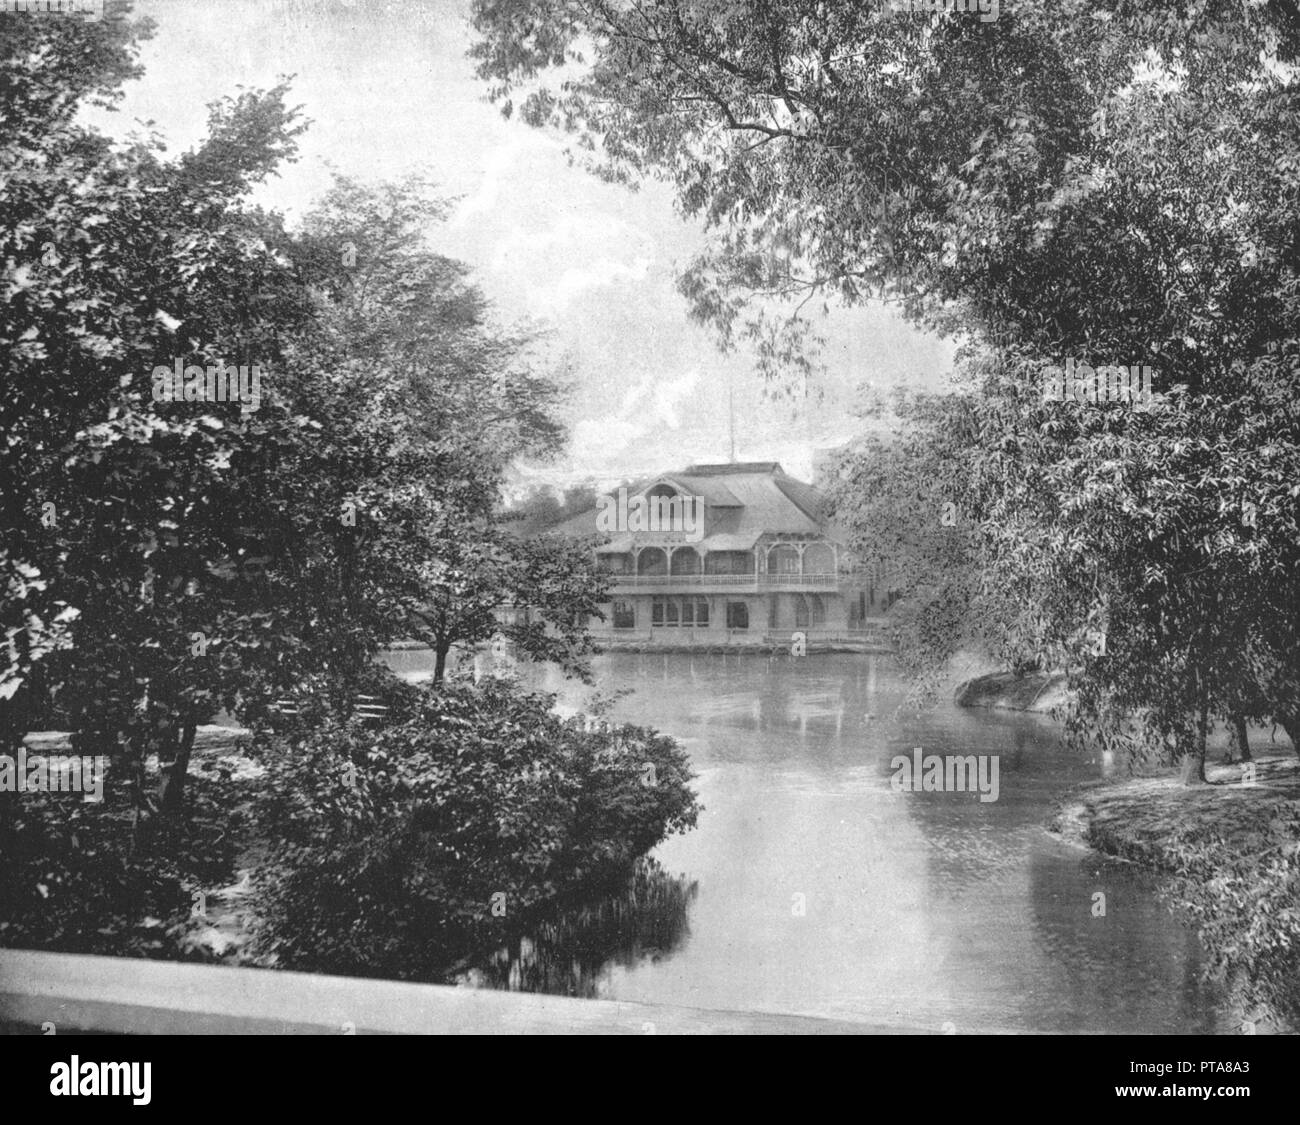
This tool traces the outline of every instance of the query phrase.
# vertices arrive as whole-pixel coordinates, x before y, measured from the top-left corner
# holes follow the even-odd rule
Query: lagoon
[[[1101,775],[1103,767],[1064,750],[1059,726],[1044,716],[958,708],[946,698],[924,709],[908,704],[909,684],[888,655],[767,656],[607,654],[596,659],[594,689],[547,670],[529,669],[524,680],[558,694],[559,707],[589,709],[594,695],[612,698],[610,718],[658,727],[689,748],[704,809],[695,831],[666,841],[628,887],[568,912],[456,975],[462,984],[719,1009],[788,1013],[858,1021],[882,1028],[968,1032],[1216,1033],[1231,1030],[1230,1006],[1221,988],[1203,982],[1200,940],[1171,911],[1148,874],[1064,842],[1045,831],[1055,805],[1073,786]],[[997,756],[1000,785],[996,801],[982,801],[980,791],[898,791],[891,762],[920,750],[927,755]],[[402,674],[420,674],[428,654],[399,651],[388,660]]]

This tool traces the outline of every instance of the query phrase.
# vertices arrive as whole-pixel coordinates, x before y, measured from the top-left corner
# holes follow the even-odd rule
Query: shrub
[[[234,874],[240,822],[228,784],[201,777],[191,779],[190,814],[184,821],[150,821],[138,827],[130,787],[111,766],[101,803],[83,803],[78,795],[0,793],[0,946],[76,953],[161,958],[175,955],[170,932],[188,919],[192,891],[230,880]]]
[[[1272,816],[1254,848],[1234,857],[1234,845],[1225,839],[1178,832],[1170,845],[1177,879],[1174,896],[1196,921],[1212,975],[1225,981],[1239,997],[1251,1022],[1272,1021],[1288,1032],[1300,1028],[1300,847],[1300,817],[1291,809]]]
[[[552,712],[553,697],[525,693],[505,681],[490,679],[478,685],[456,682],[426,687],[409,719],[374,731],[329,716],[318,728],[293,739],[271,737],[260,747],[270,774],[256,813],[272,859],[261,875],[264,898],[259,948],[296,968],[397,978],[436,979],[468,952],[520,932],[550,904],[621,873],[668,835],[694,826],[698,810],[686,754],[670,739],[645,728],[563,720]]]

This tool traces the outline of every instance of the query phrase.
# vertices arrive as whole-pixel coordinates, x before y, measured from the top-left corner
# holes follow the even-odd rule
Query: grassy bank
[[[1254,778],[1244,777],[1241,763],[1207,763],[1208,786],[1185,786],[1173,770],[1094,783],[1075,792],[1059,809],[1050,827],[1065,837],[1109,855],[1136,862],[1167,877],[1165,888],[1170,900],[1192,916],[1209,956],[1209,969],[1244,1000],[1247,1021],[1263,1030],[1300,1028],[1300,761],[1290,749],[1271,748],[1254,760]]]

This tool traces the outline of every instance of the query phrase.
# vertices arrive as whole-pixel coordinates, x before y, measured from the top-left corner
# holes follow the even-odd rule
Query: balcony
[[[609,574],[613,593],[713,592],[726,593],[760,593],[790,591],[837,592],[848,574],[709,574],[655,575]]]

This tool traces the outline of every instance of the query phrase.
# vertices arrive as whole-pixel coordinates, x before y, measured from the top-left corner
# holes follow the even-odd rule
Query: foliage
[[[232,879],[240,821],[228,782],[199,776],[192,784],[190,817],[184,822],[159,822],[153,831],[136,832],[134,803],[129,787],[117,783],[110,769],[102,803],[84,803],[77,794],[0,793],[0,946],[75,953],[162,958],[175,955],[171,932],[183,926],[191,911],[193,891]]]
[[[114,85],[134,73],[134,46],[147,29],[116,12],[98,22],[0,17],[4,22],[4,119],[13,126],[0,135],[5,205],[0,223],[5,299],[0,315],[0,425],[7,437],[0,455],[0,576],[7,659],[0,673],[0,725],[7,748],[49,714],[53,700],[76,727],[79,750],[126,755],[139,776],[145,754],[175,749],[179,731],[233,698],[240,654],[260,646],[262,623],[221,598],[196,596],[209,568],[240,553],[239,531],[248,493],[232,466],[265,436],[266,423],[232,403],[153,402],[153,367],[224,362],[276,365],[281,334],[302,324],[307,308],[273,219],[238,205],[239,197],[276,162],[290,157],[301,125],[280,88],[216,102],[205,144],[171,164],[160,161],[155,139],[117,147],[74,120],[78,104],[95,90],[112,101]],[[193,660],[195,633],[230,642],[214,659]]]
[[[1292,1029],[1300,1026],[1300,910],[1300,817],[1293,811],[1268,823],[1259,849],[1226,863],[1223,839],[1177,839],[1170,844],[1177,875],[1177,899],[1197,922],[1203,944],[1210,955],[1209,971],[1240,987],[1249,1013],[1267,1016]]]
[[[116,97],[116,84],[135,73],[135,46],[148,29],[117,12],[100,22],[3,17],[4,120],[0,156],[5,205],[0,222],[0,374],[6,391],[0,403],[0,616],[7,658],[0,667],[0,734],[6,747],[56,719],[72,727],[78,751],[122,758],[142,809],[157,805],[143,787],[145,762],[155,753],[168,763],[158,799],[176,808],[196,725],[223,707],[257,721],[271,700],[310,681],[340,708],[352,700],[380,645],[399,638],[429,639],[443,661],[453,643],[474,644],[494,634],[500,608],[531,603],[538,612],[512,633],[528,654],[584,672],[585,623],[601,587],[591,564],[563,546],[517,545],[497,524],[504,467],[518,454],[548,455],[561,440],[552,412],[561,388],[531,364],[530,334],[500,326],[463,266],[431,251],[424,238],[447,207],[419,180],[372,188],[342,178],[297,233],[245,201],[248,190],[292,156],[303,124],[283,85],[214,102],[205,141],[172,162],[151,137],[119,147],[75,120],[77,104]],[[252,410],[232,402],[156,401],[154,368],[232,363],[262,371],[261,399]]]
[[[1188,779],[1204,781],[1207,729],[1218,718],[1280,722],[1300,754],[1300,422],[1294,392],[1300,369],[1300,82],[1300,18],[1280,0],[1168,5],[1160,0],[1019,0],[988,22],[973,12],[905,16],[875,4],[680,0],[648,5],[586,0],[475,0],[476,60],[505,112],[573,136],[579,156],[604,176],[628,182],[655,175],[673,184],[682,213],[703,220],[712,241],[679,280],[696,318],[715,326],[724,348],[748,341],[764,374],[797,378],[812,369],[807,303],[894,301],[919,326],[963,336],[958,385],[948,400],[905,405],[895,441],[861,440],[845,459],[836,505],[860,558],[899,572],[907,596],[896,619],[905,657],[916,667],[936,664],[968,642],[1015,663],[1027,657],[1068,670],[1077,699],[1070,735],[1100,748],[1184,756]],[[1287,852],[1253,884],[1235,877],[1189,890],[1219,964],[1248,969],[1267,1003],[1290,974],[1294,878]],[[1042,401],[1043,366],[1150,365],[1153,402]],[[952,528],[940,520],[947,503],[961,515]]]
[[[921,495],[957,504],[969,527],[960,585],[914,582],[911,649],[943,655],[943,637],[988,637],[995,652],[1036,652],[1071,669],[1081,699],[1074,733],[1110,745],[1136,708],[1145,716],[1139,749],[1175,735],[1203,780],[1204,732],[1215,716],[1275,719],[1300,734],[1296,620],[1300,435],[1295,408],[1300,151],[1296,97],[1297,22],[1285,5],[1234,1],[1217,5],[1026,0],[984,22],[977,12],[903,16],[878,6],[804,2],[630,5],[570,0],[478,0],[479,70],[508,111],[520,96],[525,121],[569,132],[604,174],[626,181],[657,174],[673,183],[681,209],[714,232],[710,246],[680,279],[696,317],[715,325],[725,347],[749,338],[766,373],[808,372],[806,302],[895,300],[917,324],[966,336],[966,402],[946,407],[962,424],[951,434],[923,414],[896,453],[860,449],[862,484],[899,472],[896,494],[921,479],[900,460],[944,468]],[[1126,404],[1041,402],[1042,366],[1066,361],[1153,366],[1157,401],[1148,408]],[[936,572],[935,528],[902,521],[923,545],[885,562]],[[875,496],[843,501],[863,545],[884,513]],[[979,574],[1002,604],[970,594],[970,575]]]
[[[259,831],[270,841],[273,866],[267,872],[264,946],[286,965],[365,975],[436,980],[460,953],[519,933],[540,909],[584,886],[621,872],[666,836],[693,826],[698,813],[686,754],[669,739],[635,726],[585,728],[579,720],[562,721],[551,711],[552,697],[523,694],[504,680],[488,679],[477,685],[452,680],[426,689],[417,713],[405,722],[374,731],[328,719],[299,740],[264,744],[269,777],[258,810]]]
[[[562,497],[558,497],[547,487],[538,485],[509,508],[505,517],[512,520],[512,531],[521,537],[540,534],[550,530],[563,521],[597,507],[597,493],[592,485],[578,485],[565,490]]]

